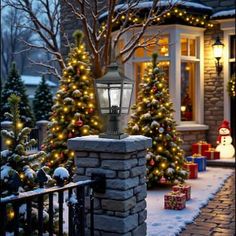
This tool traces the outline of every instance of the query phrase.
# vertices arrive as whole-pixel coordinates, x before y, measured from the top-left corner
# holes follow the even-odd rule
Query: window
[[[198,49],[197,44],[198,39],[196,36],[195,38],[191,37],[181,36],[180,42],[181,50],[181,75],[180,82],[181,86],[180,105],[180,114],[181,120],[182,122],[189,121],[196,121],[195,110],[196,110],[195,99],[196,101],[195,95],[196,97],[196,90],[195,86],[198,74],[200,74],[196,72],[199,71],[199,59],[197,58],[198,52],[197,54]]]
[[[135,76],[136,80],[135,85],[136,83],[136,90],[135,88],[136,94],[136,98],[137,98],[139,90],[139,85],[141,82],[145,73],[145,69],[152,63],[150,62],[138,62],[140,63],[135,63]],[[162,71],[166,73],[167,80],[169,77],[169,65],[170,65],[169,61],[161,61],[158,63],[158,67],[163,70]]]
[[[195,63],[193,62],[182,62],[181,65],[181,113],[181,121],[190,121],[194,120],[194,110],[193,108],[195,107],[194,103],[195,97],[194,93],[195,89],[194,87],[195,81]]]
[[[145,37],[140,40],[140,44],[146,43],[150,45],[144,48],[137,48],[134,54],[134,58],[138,58],[151,57],[154,52],[157,52],[159,57],[163,57],[169,56],[169,40],[168,36],[164,35],[166,36],[162,36],[157,39],[149,39],[149,37]]]

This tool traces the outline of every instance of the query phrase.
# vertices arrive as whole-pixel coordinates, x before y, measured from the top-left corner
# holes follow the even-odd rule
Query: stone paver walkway
[[[186,229],[178,236],[235,236],[235,177],[235,171],[234,174],[227,179],[224,185],[219,192],[215,195],[214,199],[210,200],[206,206],[202,209],[200,215],[195,219],[194,223],[187,225]]]

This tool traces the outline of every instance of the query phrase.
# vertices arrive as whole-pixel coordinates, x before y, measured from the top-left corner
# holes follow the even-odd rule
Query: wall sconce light
[[[100,114],[109,114],[109,121],[106,132],[98,135],[100,138],[117,139],[123,139],[129,135],[121,132],[119,126],[119,118],[118,120],[120,114],[128,114],[130,109],[133,90],[133,80],[129,79],[119,72],[117,63],[111,63],[108,67],[107,73],[102,77],[95,80],[95,84],[97,95],[99,102]]]
[[[219,36],[217,36],[215,43],[212,45],[213,49],[214,56],[216,60],[217,60],[215,64],[216,66],[217,75],[220,75],[221,71],[222,71],[223,67],[222,63],[220,63],[220,59],[222,58],[223,53],[223,49],[224,45],[220,40]]]

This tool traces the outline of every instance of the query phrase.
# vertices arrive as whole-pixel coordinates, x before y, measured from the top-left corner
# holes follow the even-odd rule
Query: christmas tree
[[[1,132],[4,138],[7,149],[1,152],[0,164],[1,168],[1,197],[12,194],[12,188],[11,183],[13,177],[21,186],[21,191],[26,191],[31,190],[35,187],[37,183],[36,178],[36,172],[39,168],[41,163],[46,155],[43,151],[33,154],[28,154],[26,150],[37,143],[34,139],[29,139],[30,128],[26,127],[23,128],[23,124],[20,119],[20,115],[19,108],[20,98],[13,93],[8,99],[10,109],[10,113],[5,114],[12,122],[11,131],[3,130]],[[15,189],[16,193],[19,189]]]
[[[88,52],[85,51],[85,46],[82,42],[82,34],[79,30],[74,33],[75,41],[75,46],[71,48],[68,58],[67,67],[63,72],[63,76],[60,82],[60,86],[57,92],[52,109],[52,114],[50,118],[51,122],[49,129],[48,136],[43,147],[47,154],[47,165],[54,168],[60,165],[65,167],[70,171],[73,164],[74,152],[67,149],[67,139],[79,136],[83,136],[92,134],[96,134],[100,131],[98,118],[95,113],[95,99],[93,82],[90,76],[90,69]]]
[[[53,104],[52,94],[50,91],[50,89],[46,82],[46,81],[43,75],[42,79],[35,92],[35,97],[33,101],[33,104],[34,114],[37,121],[42,120],[49,120],[49,113],[51,112],[51,108]]]
[[[153,60],[152,65],[147,68],[142,82],[140,85],[140,89],[137,102],[132,108],[134,112],[129,120],[127,129],[128,133],[136,135],[139,134],[152,138],[152,148],[148,149],[146,157],[147,161],[147,173],[148,187],[152,187],[162,180],[164,179],[168,182],[173,182],[176,180],[183,182],[187,176],[187,172],[181,169],[184,162],[183,151],[180,146],[182,142],[176,131],[176,125],[173,116],[173,106],[170,100],[166,75],[157,67],[157,54],[153,54]]]
[[[1,101],[2,113],[3,114],[10,111],[9,102],[8,104],[8,99],[12,93],[13,93],[20,97],[20,102],[19,106],[20,116],[21,121],[23,122],[25,126],[33,127],[34,123],[33,114],[32,114],[27,95],[26,94],[26,89],[22,80],[21,79],[16,67],[15,63],[13,63],[9,75],[2,92],[2,97]],[[1,115],[1,121],[7,120],[5,117]]]

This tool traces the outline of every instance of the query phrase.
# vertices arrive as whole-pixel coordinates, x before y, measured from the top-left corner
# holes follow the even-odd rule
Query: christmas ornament
[[[156,92],[157,90],[157,88],[154,84],[153,88],[153,92]]]
[[[83,126],[83,122],[80,118],[79,120],[75,122],[75,125],[80,127]]]
[[[90,114],[94,112],[94,109],[93,108],[89,108],[88,113]]]
[[[70,132],[68,135],[68,138],[72,138],[73,136],[74,135]]]
[[[163,175],[160,180],[161,185],[162,184],[166,183],[166,179]]]
[[[60,155],[61,159],[62,158],[64,157],[64,153],[62,152]]]
[[[150,160],[149,164],[152,166],[154,166],[155,163],[153,159],[151,160]]]
[[[164,132],[164,128],[162,127],[159,128],[159,133],[163,133]]]

